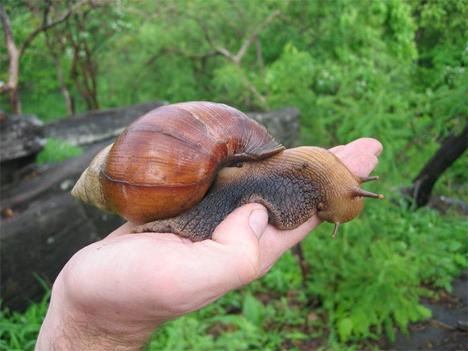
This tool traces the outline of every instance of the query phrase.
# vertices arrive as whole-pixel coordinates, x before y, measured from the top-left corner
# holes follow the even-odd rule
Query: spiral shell
[[[141,117],[129,126],[117,139],[113,145],[100,152],[82,175],[72,191],[74,196],[97,207],[115,212],[134,223],[144,223],[158,219],[172,217],[193,206],[201,200],[209,188],[221,168],[240,161],[257,160],[269,157],[283,150],[283,146],[274,140],[264,127],[236,109],[223,104],[207,102],[186,102],[160,107]]]

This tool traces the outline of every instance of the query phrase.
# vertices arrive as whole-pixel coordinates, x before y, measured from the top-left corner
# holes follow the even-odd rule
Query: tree
[[[52,5],[50,1],[46,1],[44,9],[44,14],[42,24],[29,33],[22,43],[18,46],[15,42],[11,28],[9,17],[5,11],[4,7],[0,4],[0,17],[4,31],[4,36],[9,58],[8,83],[1,83],[0,88],[0,93],[8,93],[10,96],[10,102],[12,110],[17,114],[21,113],[21,103],[19,95],[18,88],[20,69],[20,62],[22,57],[29,46],[38,35],[47,31],[65,21],[75,11],[85,4],[91,2],[91,0],[81,0],[68,7],[68,9],[54,19],[50,19],[49,16],[50,9]]]
[[[466,151],[468,144],[468,125],[464,129],[460,134],[448,136],[437,151],[425,165],[413,181],[413,187],[409,191],[410,194],[416,207],[420,207],[424,206],[429,202],[432,191],[435,184],[441,175]]]

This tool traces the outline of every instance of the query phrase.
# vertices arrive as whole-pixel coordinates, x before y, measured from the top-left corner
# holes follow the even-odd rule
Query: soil
[[[398,332],[395,343],[389,343],[382,348],[386,350],[399,351],[427,350],[436,351],[459,351],[468,350],[468,271],[466,271],[454,281],[452,294],[441,293],[439,300],[435,301],[431,300],[425,300],[424,305],[432,310],[432,318],[424,322],[413,324],[410,326],[408,336]]]

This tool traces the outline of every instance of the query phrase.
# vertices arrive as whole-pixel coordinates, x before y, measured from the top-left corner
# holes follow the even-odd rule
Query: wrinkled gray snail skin
[[[132,123],[119,137],[114,144],[101,151],[82,175],[72,191],[72,195],[103,210],[112,211],[139,225],[134,232],[171,232],[194,241],[209,239],[217,225],[234,209],[248,203],[259,203],[267,207],[270,223],[279,229],[294,229],[315,214],[322,220],[335,223],[334,235],[339,225],[354,218],[363,210],[363,197],[384,198],[379,194],[370,193],[360,188],[360,184],[379,177],[355,177],[338,158],[325,149],[314,147],[302,147],[286,149],[269,135],[265,128],[239,111],[227,105],[207,102],[188,102],[164,106],[150,112]]]

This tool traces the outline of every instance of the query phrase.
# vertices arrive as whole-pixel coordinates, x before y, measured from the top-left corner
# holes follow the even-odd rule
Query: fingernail
[[[268,222],[268,216],[265,210],[258,209],[252,211],[249,217],[249,224],[252,230],[258,238],[260,238],[265,230]]]

